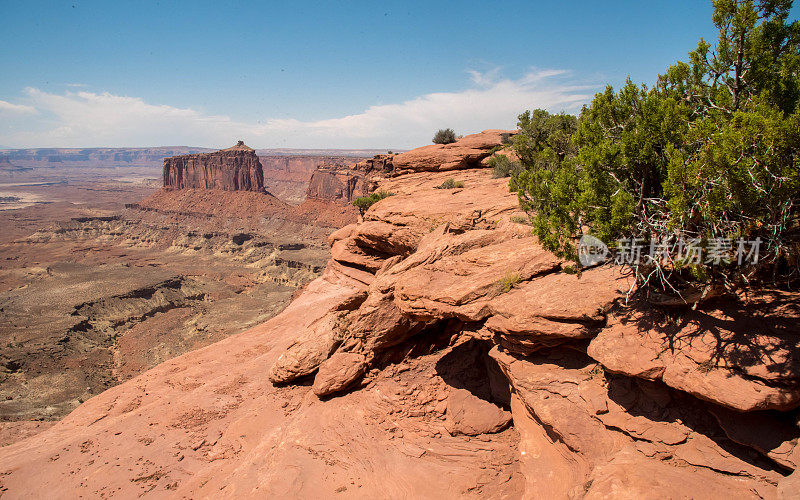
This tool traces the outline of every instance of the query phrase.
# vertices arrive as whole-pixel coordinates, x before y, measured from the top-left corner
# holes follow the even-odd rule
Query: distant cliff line
[[[31,161],[56,163],[61,162],[106,161],[132,162],[137,161],[156,162],[160,163],[166,157],[186,154],[207,153],[217,151],[212,148],[181,146],[157,146],[159,147],[100,148],[0,148],[0,162],[11,161]],[[257,156],[331,156],[361,158],[371,157],[377,154],[386,153],[389,149],[302,149],[280,148],[255,149]]]

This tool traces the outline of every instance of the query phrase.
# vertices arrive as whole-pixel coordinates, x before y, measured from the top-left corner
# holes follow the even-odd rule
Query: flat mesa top
[[[234,153],[243,152],[255,154],[255,149],[249,147],[242,141],[238,141],[238,143],[231,147],[211,152],[193,153],[168,157],[164,157],[165,164],[173,160],[193,158],[207,158],[212,157],[221,153],[230,152]]]
[[[236,145],[226,149],[220,150],[223,151],[255,151],[254,149],[249,147],[245,145],[243,141],[239,140]]]

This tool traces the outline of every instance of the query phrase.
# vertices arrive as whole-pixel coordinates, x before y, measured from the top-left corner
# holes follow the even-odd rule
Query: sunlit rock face
[[[193,154],[171,157],[164,159],[163,175],[164,187],[171,189],[183,189],[187,188],[204,189],[219,189],[229,191],[263,191],[264,187],[263,172],[262,166],[254,150],[240,141],[236,146],[211,153]]]

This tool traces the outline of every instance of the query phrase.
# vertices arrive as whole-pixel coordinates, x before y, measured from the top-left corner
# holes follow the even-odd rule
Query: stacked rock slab
[[[164,158],[163,177],[164,187],[168,189],[216,189],[228,191],[245,191],[260,192],[264,191],[263,169],[255,150],[247,146],[240,140],[236,146],[211,153],[193,154]]]

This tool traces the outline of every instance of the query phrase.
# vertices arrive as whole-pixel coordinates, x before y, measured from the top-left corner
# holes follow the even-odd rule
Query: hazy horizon
[[[602,5],[586,0],[564,4],[557,2],[506,2],[501,10],[472,2],[413,2],[286,5],[270,2],[254,5],[208,2],[147,3],[57,2],[4,3],[0,8],[5,24],[0,40],[4,47],[0,60],[7,70],[0,84],[0,144],[7,148],[80,147],[156,147],[171,143],[216,148],[242,139],[255,148],[336,149],[408,149],[429,143],[435,129],[449,127],[464,135],[489,128],[514,128],[518,113],[535,107],[575,113],[608,83],[618,87],[629,75],[635,82],[652,83],[664,69],[696,46],[700,34],[713,41],[710,3],[685,0],[660,4],[628,1]]]

